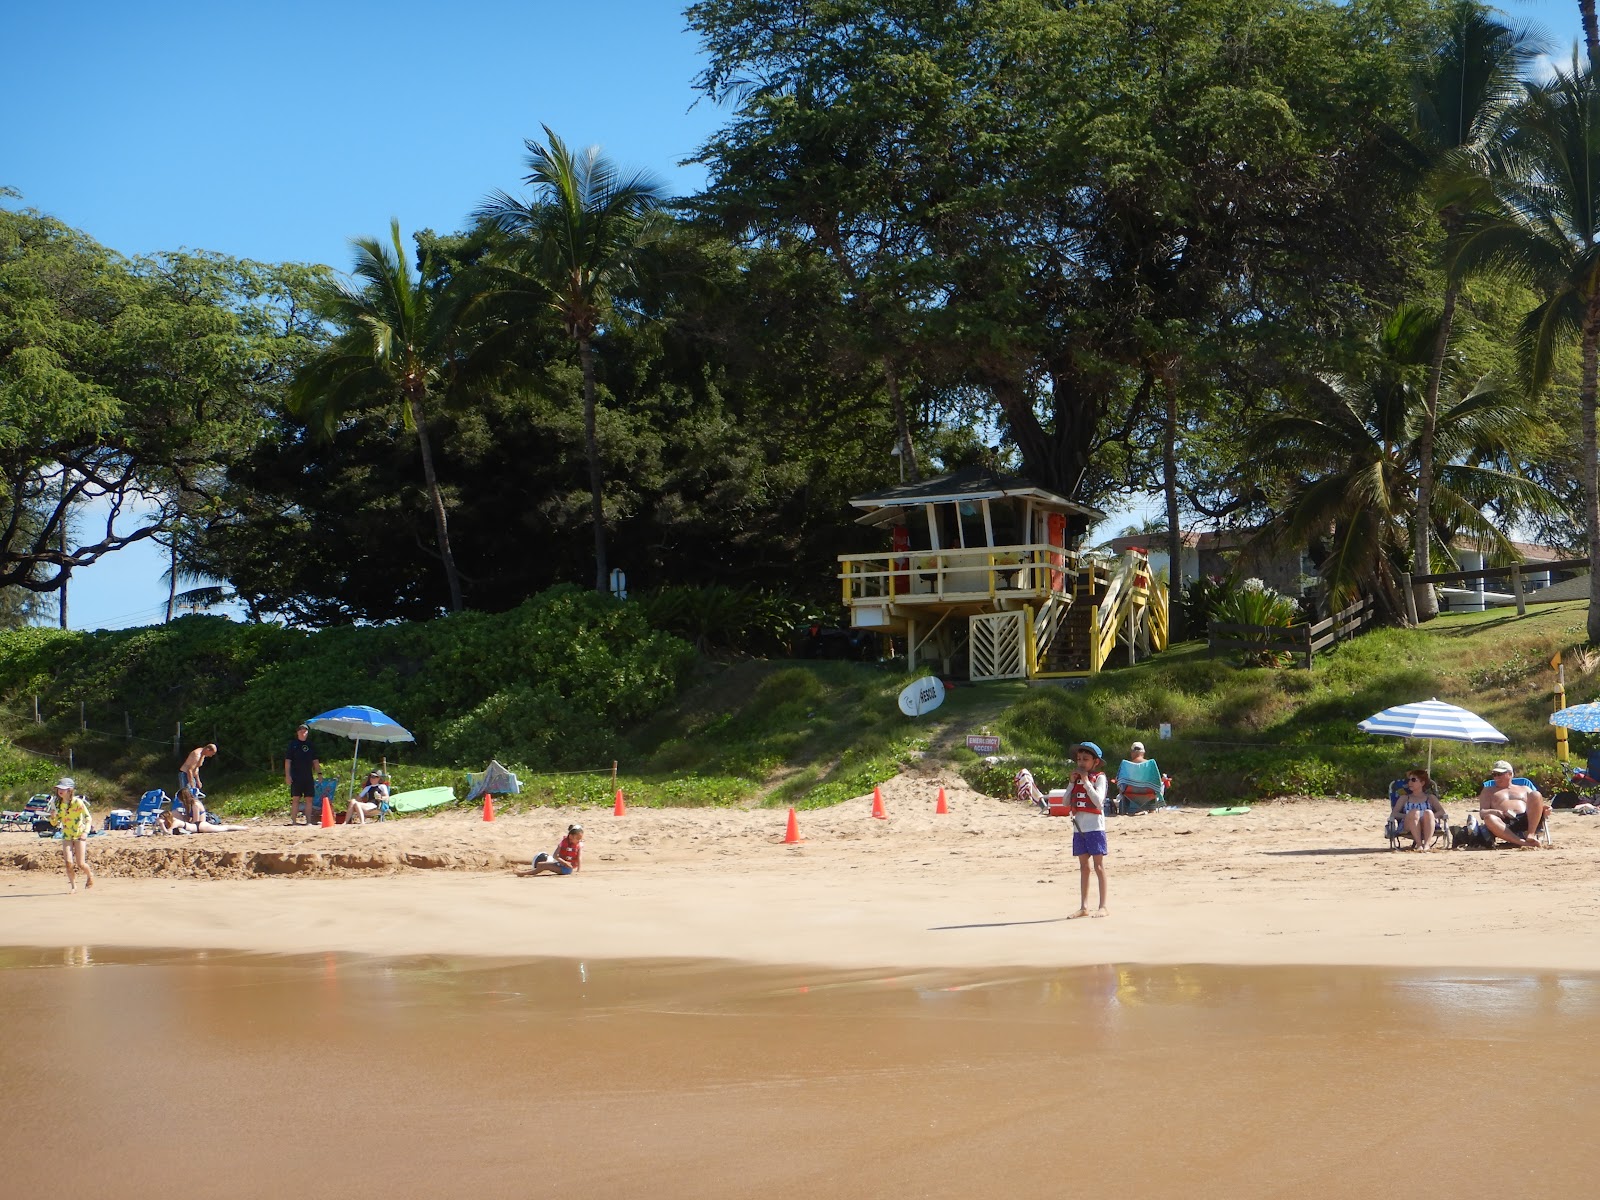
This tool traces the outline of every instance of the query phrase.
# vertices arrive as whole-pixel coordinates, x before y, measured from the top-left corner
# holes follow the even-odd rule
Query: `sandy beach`
[[[715,959],[844,967],[996,968],[1125,963],[1300,964],[1600,970],[1600,942],[1590,934],[1600,819],[1557,813],[1552,851],[1391,852],[1382,837],[1383,803],[1305,799],[1257,805],[1246,815],[1224,817],[1183,809],[1111,821],[1110,916],[1068,921],[1077,904],[1077,867],[1070,855],[1069,823],[971,792],[953,775],[907,774],[883,785],[888,820],[870,818],[870,796],[799,816],[803,844],[783,846],[785,813],[772,810],[541,810],[485,822],[469,811],[325,830],[256,821],[246,832],[185,838],[100,837],[90,843],[100,886],[69,895],[55,845],[18,834],[0,840],[0,898],[8,899],[5,944],[35,946],[148,946],[300,952]],[[515,879],[510,868],[553,846],[570,819],[586,824],[584,870],[576,877]],[[934,814],[937,787],[948,789],[950,813]]]

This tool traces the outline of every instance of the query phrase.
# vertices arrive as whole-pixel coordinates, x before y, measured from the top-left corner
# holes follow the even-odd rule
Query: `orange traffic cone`
[[[782,844],[796,844],[802,841],[799,831],[795,809],[791,807],[788,811],[788,819],[786,832]]]
[[[614,816],[620,817],[626,814],[626,807],[623,790],[619,788],[615,793]]]
[[[329,828],[333,827],[335,823],[329,798],[325,795],[322,801],[320,820],[320,824],[322,828]]]
[[[940,786],[937,796],[936,808],[935,810],[936,814],[947,814],[948,810],[946,792],[944,788]]]
[[[873,803],[871,817],[878,819],[886,819],[887,815],[881,794],[881,788],[875,786],[873,794]]]
[[[483,822],[493,822],[495,817],[492,794],[485,793],[482,816]]]

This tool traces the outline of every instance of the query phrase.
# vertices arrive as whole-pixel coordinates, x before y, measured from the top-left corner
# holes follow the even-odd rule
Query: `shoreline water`
[[[731,1197],[822,1194],[845,1199],[974,1191],[1045,1199],[1069,1189],[1232,1199],[1243,1196],[1500,1195],[1529,1189],[1572,1194],[1593,1174],[1585,1138],[1545,1136],[1535,1156],[1436,1155],[1379,1133],[1398,1111],[1434,1123],[1448,1113],[1493,1111],[1513,1128],[1549,1127],[1551,1112],[1582,1111],[1600,1076],[1586,1051],[1600,1006],[1600,977],[1563,972],[1432,972],[1407,969],[1194,966],[870,972],[651,961],[493,961],[447,955],[392,960],[336,955],[0,951],[0,1000],[10,1012],[47,1014],[0,1061],[0,1091],[24,1097],[28,1112],[72,1112],[73,1150],[49,1138],[20,1138],[2,1157],[17,1195],[104,1191],[108,1179],[127,1200],[184,1195],[351,1197],[410,1195],[526,1196],[531,1188],[588,1196]],[[201,1104],[200,1136],[150,1134],[129,1113],[192,1113]]]

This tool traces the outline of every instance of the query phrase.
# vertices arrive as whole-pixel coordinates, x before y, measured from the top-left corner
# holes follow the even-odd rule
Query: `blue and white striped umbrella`
[[[1439,739],[1481,744],[1488,743],[1507,743],[1509,739],[1485,720],[1466,709],[1434,699],[1389,708],[1359,723],[1358,728],[1371,734],[1428,740],[1428,767],[1431,772],[1432,740]]]
[[[1579,732],[1600,732],[1600,702],[1591,702],[1568,707],[1553,713],[1549,720],[1550,725],[1560,726]]]

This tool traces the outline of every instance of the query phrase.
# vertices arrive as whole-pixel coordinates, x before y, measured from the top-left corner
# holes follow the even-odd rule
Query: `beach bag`
[[[1466,825],[1451,829],[1452,839],[1452,849],[1488,849],[1493,848],[1495,841],[1494,835],[1476,814],[1469,814]]]

